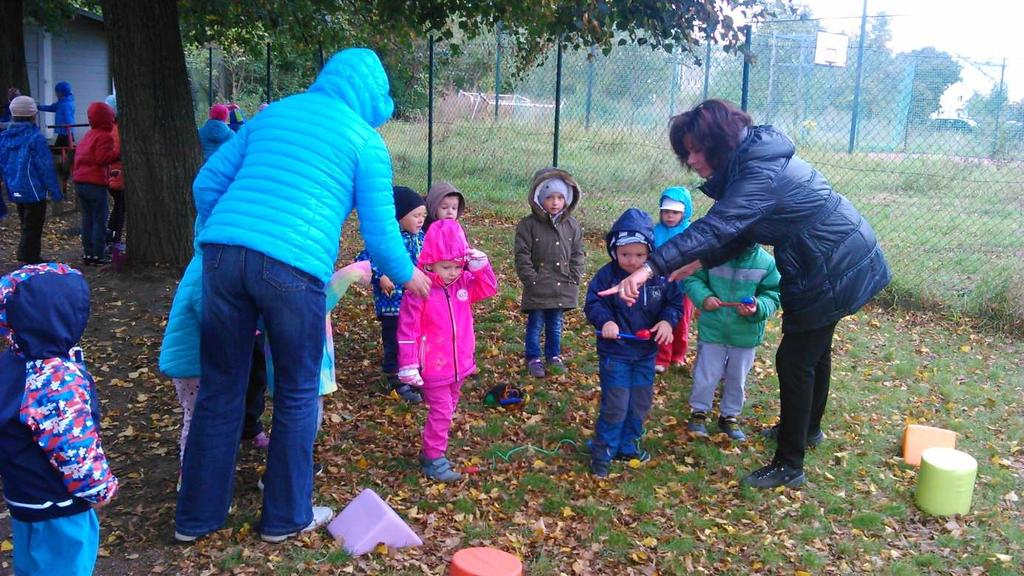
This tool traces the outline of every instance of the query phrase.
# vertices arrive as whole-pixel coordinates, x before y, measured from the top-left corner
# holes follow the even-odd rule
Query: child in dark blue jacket
[[[55,93],[58,98],[56,102],[46,105],[39,105],[38,110],[44,112],[51,112],[55,113],[54,125],[57,136],[54,146],[67,147],[71,145],[74,129],[69,126],[75,124],[75,101],[71,84],[65,81],[56,83]]]
[[[0,133],[0,177],[6,186],[9,199],[16,205],[21,224],[21,236],[17,252],[17,260],[31,265],[42,261],[41,252],[41,239],[46,217],[47,200],[60,201],[62,196],[50,150],[35,121],[38,106],[30,96],[16,96],[9,106],[13,120],[7,130]],[[5,212],[0,208],[0,217]]]
[[[606,237],[607,248],[612,260],[599,270],[589,284],[585,307],[585,315],[598,331],[597,348],[600,362],[601,404],[593,439],[590,443],[591,455],[591,473],[599,477],[607,477],[612,459],[647,461],[651,457],[639,444],[645,418],[652,404],[655,361],[659,346],[672,342],[673,331],[681,316],[683,296],[677,284],[662,277],[650,281],[641,288],[638,300],[632,307],[616,296],[602,297],[597,293],[614,286],[644,265],[654,245],[653,225],[648,214],[634,207],[625,211],[613,225]]]
[[[3,481],[3,492],[11,517],[15,575],[59,574],[69,576],[92,575],[100,538],[96,509],[108,503],[118,491],[118,481],[109,468],[99,437],[101,417],[92,379],[87,370],[78,344],[89,317],[89,289],[81,273],[63,264],[28,265],[0,278],[0,335],[7,336],[11,347],[0,355],[0,475]]]

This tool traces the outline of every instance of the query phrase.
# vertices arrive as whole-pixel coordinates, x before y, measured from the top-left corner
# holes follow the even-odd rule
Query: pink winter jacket
[[[477,371],[475,360],[475,340],[472,304],[495,295],[497,291],[497,279],[489,262],[476,271],[464,270],[458,278],[446,287],[436,274],[425,270],[426,266],[442,260],[466,261],[469,247],[461,226],[454,220],[435,221],[425,236],[418,264],[432,280],[432,287],[426,299],[406,291],[401,303],[397,333],[399,349],[399,364],[400,368],[418,367],[425,386],[444,386],[463,380]]]

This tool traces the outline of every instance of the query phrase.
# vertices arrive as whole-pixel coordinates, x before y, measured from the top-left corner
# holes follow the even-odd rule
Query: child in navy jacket
[[[616,296],[602,297],[597,293],[615,285],[645,264],[654,244],[653,227],[650,217],[643,211],[632,208],[625,211],[613,225],[606,237],[607,248],[612,260],[598,271],[589,284],[585,307],[586,318],[598,331],[597,347],[600,363],[601,403],[591,447],[591,472],[598,477],[608,476],[611,459],[648,460],[650,455],[639,446],[645,418],[652,404],[655,361],[659,346],[672,342],[674,328],[679,321],[682,309],[682,294],[677,284],[662,277],[652,280],[641,287],[638,301],[632,307]],[[650,332],[650,338],[643,338],[643,332]]]
[[[92,574],[99,546],[99,525],[95,509],[104,505],[116,495],[119,482],[110,470],[99,438],[100,413],[92,379],[86,369],[78,343],[89,317],[89,289],[81,273],[63,264],[27,265],[0,279],[0,332],[10,340],[10,348],[0,355],[0,472],[6,502],[10,512],[16,575],[57,574],[72,576]]]

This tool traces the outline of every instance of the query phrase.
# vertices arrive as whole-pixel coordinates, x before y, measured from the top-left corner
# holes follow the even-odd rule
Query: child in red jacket
[[[119,159],[119,152],[116,148],[112,134],[115,114],[112,108],[103,102],[95,102],[89,105],[87,114],[91,129],[77,146],[72,176],[81,205],[82,225],[83,262],[87,265],[109,264],[110,260],[105,254],[105,241],[108,205],[108,188],[110,177],[110,165]]]

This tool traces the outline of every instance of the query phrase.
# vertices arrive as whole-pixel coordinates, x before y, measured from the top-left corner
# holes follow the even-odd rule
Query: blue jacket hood
[[[203,126],[199,128],[199,133],[200,139],[210,142],[220,144],[231,138],[234,134],[230,127],[225,123],[218,120],[208,119]]]
[[[0,279],[0,333],[6,333],[21,355],[30,360],[67,356],[69,350],[78,344],[87,325],[90,310],[89,289],[86,280],[78,271],[63,264],[43,264],[23,267]]]
[[[384,68],[376,54],[371,50],[363,48],[350,48],[333,55],[308,91],[322,93],[342,101],[375,129],[390,119],[394,109],[394,104],[389,92],[389,82]]]
[[[70,83],[66,81],[59,81],[55,86],[55,93],[62,97],[72,96],[73,94],[72,87]]]
[[[615,236],[622,232],[635,232],[641,234],[647,242],[649,250],[653,252],[654,246],[654,234],[653,225],[650,216],[645,212],[636,208],[629,208],[614,222],[610,230],[606,236],[606,247],[610,256],[615,260],[613,253],[612,241]]]
[[[22,122],[12,122],[7,129],[2,133],[4,138],[0,138],[0,146],[9,151],[11,151],[24,148],[31,140],[33,136],[39,132],[38,126],[33,122]]]

